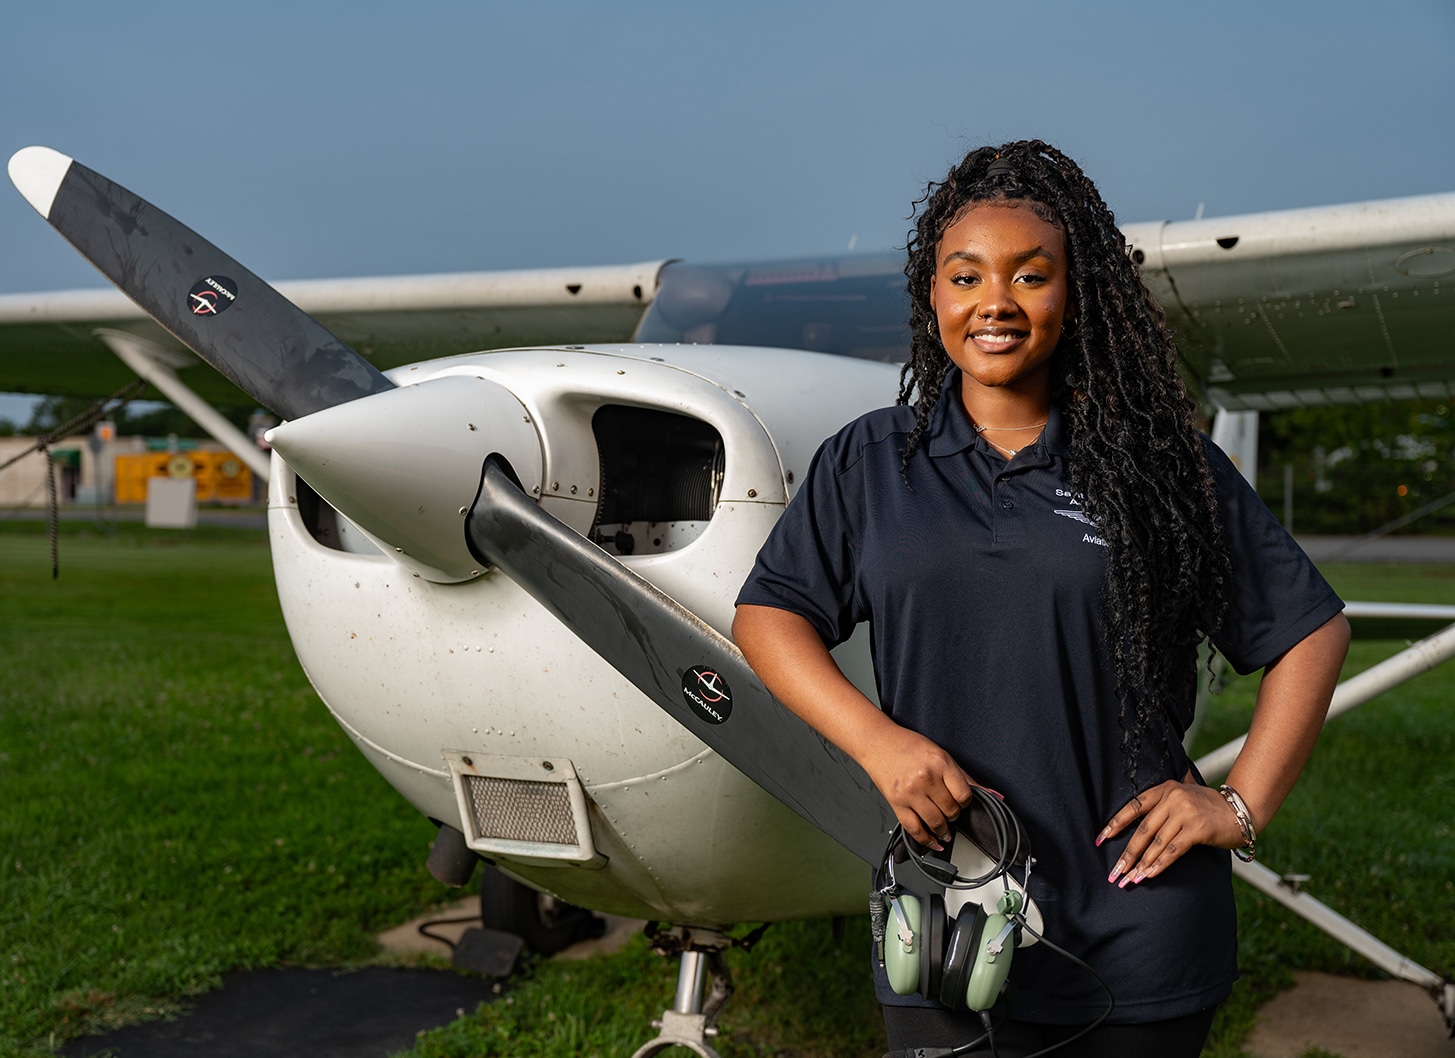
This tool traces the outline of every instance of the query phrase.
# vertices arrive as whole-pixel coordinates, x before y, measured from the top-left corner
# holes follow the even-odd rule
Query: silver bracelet
[[[1229,785],[1223,784],[1218,787],[1218,791],[1232,808],[1244,838],[1244,845],[1231,851],[1243,862],[1253,862],[1256,852],[1256,833],[1251,816],[1240,794]]]

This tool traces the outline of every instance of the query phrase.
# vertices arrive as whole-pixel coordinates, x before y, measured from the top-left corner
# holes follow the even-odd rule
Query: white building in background
[[[204,502],[234,503],[255,501],[250,474],[220,444],[184,441],[182,454],[194,460],[190,471],[185,460],[180,468],[169,466],[170,456],[142,437],[116,437],[100,442],[95,435],[76,435],[54,443],[49,450],[49,462],[60,504],[75,507],[109,506],[115,503],[141,503],[145,501],[145,481],[133,480],[138,476],[198,476],[198,498]],[[31,452],[0,472],[0,508],[44,508],[48,502],[45,480],[47,456],[39,452]],[[0,437],[0,466],[34,446],[34,436]],[[248,483],[247,496],[224,493],[216,487],[222,474],[232,479],[242,475]],[[139,467],[134,458],[145,457],[144,467]]]
[[[78,494],[87,499],[86,485],[93,486],[89,499],[94,505],[97,461],[90,447],[90,438],[86,435],[77,435],[55,442],[49,450],[49,464],[57,486],[57,496],[62,503],[74,505]],[[0,471],[0,508],[45,507],[48,501],[45,478],[48,459],[45,453],[32,452]],[[0,437],[0,464],[4,464],[34,446],[36,438],[29,436]],[[122,442],[112,442],[113,447]]]

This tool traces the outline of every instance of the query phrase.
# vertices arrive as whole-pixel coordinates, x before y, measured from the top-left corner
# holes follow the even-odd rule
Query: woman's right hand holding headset
[[[883,717],[883,724],[866,748],[854,754],[890,805],[907,835],[919,843],[937,850],[950,841],[954,823],[973,796],[971,779],[950,754],[930,739]]]

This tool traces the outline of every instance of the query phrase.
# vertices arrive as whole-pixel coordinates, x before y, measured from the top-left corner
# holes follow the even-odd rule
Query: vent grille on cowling
[[[462,776],[472,812],[477,838],[576,846],[579,841],[568,789],[565,783],[510,779],[466,774]]]

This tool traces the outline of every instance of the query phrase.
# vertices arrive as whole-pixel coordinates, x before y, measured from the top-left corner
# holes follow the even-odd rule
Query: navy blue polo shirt
[[[1194,847],[1161,876],[1121,890],[1105,881],[1131,831],[1097,848],[1093,841],[1105,823],[1134,793],[1125,776],[1114,674],[1104,623],[1105,543],[1071,491],[1062,418],[1054,407],[1041,437],[1010,462],[975,433],[960,398],[959,374],[951,372],[921,448],[900,472],[915,414],[905,406],[872,411],[824,442],[801,487],[770,535],[737,601],[789,610],[807,618],[830,647],[846,640],[858,623],[868,620],[880,705],[900,724],[926,735],[952,754],[976,782],[1001,791],[1027,827],[1037,861],[1030,889],[1045,918],[1045,936],[1088,962],[1108,981],[1116,997],[1115,1022],[1167,1020],[1224,1000],[1236,976],[1236,928],[1227,851]],[[1206,441],[1234,576],[1224,628],[1215,644],[1239,673],[1265,667],[1342,609],[1342,603],[1220,450]],[[1088,1022],[1105,1010],[1105,995],[1090,975],[1040,944],[1017,950],[1008,993],[1012,1017],[1048,1023]],[[1175,732],[1162,744],[1144,744],[1136,772],[1142,789],[1185,774],[1190,764]],[[922,1006],[918,997],[896,997],[876,973],[881,1002]]]

